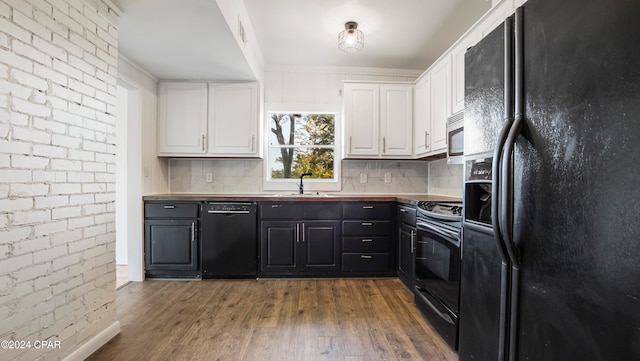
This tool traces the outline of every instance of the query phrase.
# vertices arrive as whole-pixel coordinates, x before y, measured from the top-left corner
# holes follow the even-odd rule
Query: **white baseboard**
[[[79,347],[73,352],[69,355],[62,360],[64,361],[83,361],[114,337],[120,333],[120,321],[114,321],[113,323],[101,332],[83,344]]]

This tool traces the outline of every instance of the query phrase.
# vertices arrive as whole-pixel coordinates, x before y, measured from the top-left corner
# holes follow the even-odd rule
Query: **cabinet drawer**
[[[343,237],[343,252],[387,252],[389,249],[390,240],[389,237]]]
[[[259,205],[261,219],[301,219],[324,220],[341,219],[341,211],[340,204],[336,203],[308,204],[290,203],[286,203],[268,203]]]
[[[416,211],[415,207],[412,207],[403,205],[399,205],[398,208],[398,221],[406,223],[413,226],[417,225],[416,224]]]
[[[347,204],[343,204],[343,214],[345,219],[386,219],[390,218],[392,213],[391,209],[391,205],[387,203],[374,203],[363,203]]]
[[[144,218],[198,218],[198,213],[199,203],[189,202],[190,203],[180,202],[163,202],[159,203],[145,203],[144,208]]]
[[[390,235],[390,221],[370,221],[343,221],[343,235],[348,236],[385,236]]]
[[[388,272],[389,264],[389,255],[386,253],[372,253],[368,254],[362,253],[344,253],[342,257],[343,267],[343,271],[349,272],[370,273],[381,273]]]

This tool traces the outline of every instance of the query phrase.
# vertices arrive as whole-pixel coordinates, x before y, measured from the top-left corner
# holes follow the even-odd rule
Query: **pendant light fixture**
[[[354,53],[359,51],[363,49],[364,45],[364,33],[360,30],[357,29],[358,23],[351,21],[345,23],[345,30],[341,31],[338,35],[338,48],[347,53]]]

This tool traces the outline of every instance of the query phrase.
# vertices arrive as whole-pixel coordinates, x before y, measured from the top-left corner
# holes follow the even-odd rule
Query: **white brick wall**
[[[114,153],[117,63],[117,31],[114,13],[100,0],[0,0],[0,340],[34,341],[39,340],[61,341],[61,349],[44,349],[0,350],[0,360],[60,360],[115,322],[114,213]]]

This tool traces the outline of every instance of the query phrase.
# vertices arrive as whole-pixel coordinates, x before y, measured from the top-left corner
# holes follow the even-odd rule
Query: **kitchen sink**
[[[336,196],[332,194],[320,193],[315,192],[317,193],[303,193],[305,194],[293,193],[274,194],[271,196],[276,197],[334,197]]]

